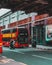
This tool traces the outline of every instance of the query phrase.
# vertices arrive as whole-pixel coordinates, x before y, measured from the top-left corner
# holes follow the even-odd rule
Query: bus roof
[[[10,28],[2,29],[1,31],[13,29],[20,28],[18,29],[22,28],[26,28],[24,27],[12,27],[14,28]]]

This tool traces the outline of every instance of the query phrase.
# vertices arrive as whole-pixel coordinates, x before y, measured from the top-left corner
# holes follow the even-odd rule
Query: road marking
[[[9,51],[16,52],[22,54],[26,54],[18,50],[14,49],[8,49],[6,50],[5,48],[5,51]]]
[[[25,53],[15,50],[11,50],[9,51],[16,52],[21,54],[25,54]]]
[[[26,53],[18,52],[17,53],[25,54]]]
[[[19,65],[28,65],[22,62],[18,62],[12,59],[2,56],[2,58],[0,60],[0,64],[6,64],[10,63],[12,64],[15,63],[13,64],[17,63]]]
[[[27,65],[27,64],[20,62],[19,61],[20,65]]]
[[[48,60],[51,60],[52,62],[52,59],[50,58],[49,58],[42,56],[37,55],[33,55],[31,56],[37,57]]]

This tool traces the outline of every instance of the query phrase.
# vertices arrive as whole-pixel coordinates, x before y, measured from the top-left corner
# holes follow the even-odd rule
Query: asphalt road
[[[16,49],[12,50],[14,49],[11,50],[7,48],[3,48],[3,54],[1,55],[8,57],[6,58],[10,58],[18,62],[20,62],[24,63],[28,65],[52,65],[52,50],[47,50],[47,51],[39,49],[31,48],[23,48],[23,49],[21,48],[19,49],[20,48]]]

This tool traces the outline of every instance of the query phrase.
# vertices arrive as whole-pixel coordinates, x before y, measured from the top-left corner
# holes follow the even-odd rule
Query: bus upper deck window
[[[13,32],[16,32],[17,30],[18,29],[13,29],[12,33]]]
[[[5,34],[6,33],[10,33],[10,30],[5,30],[1,32]]]

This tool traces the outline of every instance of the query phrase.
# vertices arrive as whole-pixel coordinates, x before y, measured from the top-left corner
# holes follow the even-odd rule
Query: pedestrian
[[[15,43],[16,42],[12,39],[11,38],[10,45],[10,49],[15,49],[14,45]]]
[[[33,39],[32,43],[32,47],[35,47],[36,49],[36,40]]]

